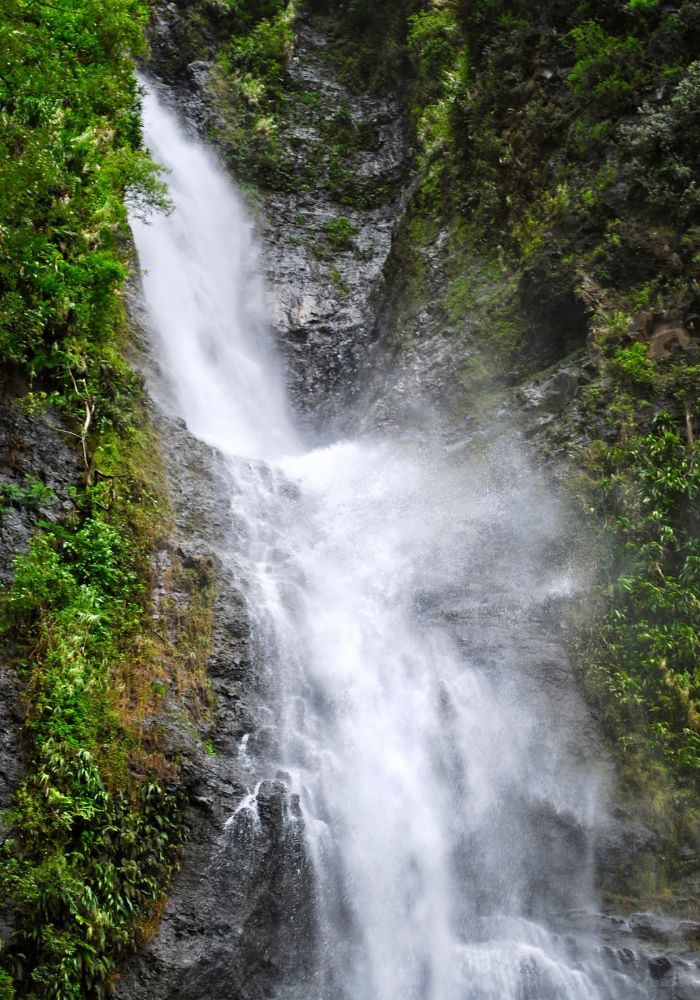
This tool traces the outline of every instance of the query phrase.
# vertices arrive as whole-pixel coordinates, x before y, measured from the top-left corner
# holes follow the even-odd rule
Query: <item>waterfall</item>
[[[146,138],[156,160],[166,166],[173,212],[133,225],[150,325],[169,406],[195,434],[225,455],[231,481],[232,517],[241,528],[240,564],[261,658],[275,683],[279,738],[271,775],[279,766],[300,802],[307,848],[313,863],[315,927],[312,970],[302,986],[282,982],[277,996],[322,1000],[612,1000],[652,995],[603,959],[585,920],[593,899],[591,848],[606,784],[559,637],[558,603],[577,586],[562,512],[512,441],[457,454],[424,428],[405,427],[393,440],[378,433],[346,438],[319,450],[307,450],[285,400],[283,372],[271,341],[252,228],[240,198],[210,151],[185,131],[150,87],[144,103]],[[253,785],[227,826],[235,832],[255,811],[259,786]]]
[[[186,136],[152,90],[143,99],[148,143],[155,159],[170,170],[166,177],[172,212],[150,220],[132,218],[132,228],[144,277],[145,294],[166,386],[172,390],[174,411],[183,417],[193,434],[229,455],[272,459],[297,447],[286,405],[282,377],[267,328],[262,281],[259,274],[251,223],[234,188],[218,167],[212,153]]]

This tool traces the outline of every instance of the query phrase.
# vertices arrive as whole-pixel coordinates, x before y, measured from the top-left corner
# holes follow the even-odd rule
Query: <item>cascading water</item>
[[[132,227],[144,276],[144,286],[166,384],[172,393],[174,409],[185,419],[192,433],[225,453],[241,457],[271,458],[295,449],[295,437],[286,408],[282,379],[266,326],[262,283],[257,267],[251,224],[237,195],[209,152],[185,137],[174,118],[159,103],[155,93],[147,93],[144,110],[149,144],[158,162],[169,168],[167,182],[173,211],[147,224],[143,219],[132,219]]]
[[[192,432],[226,455],[242,572],[261,657],[274,678],[279,729],[277,760],[300,799],[306,840],[314,868],[314,931],[305,983],[281,982],[277,996],[319,1000],[598,1000],[652,996],[651,987],[602,962],[595,942],[576,930],[591,899],[589,846],[599,809],[600,773],[586,755],[587,739],[573,685],[560,682],[567,669],[557,637],[556,603],[572,586],[560,514],[514,447],[494,446],[471,455],[448,452],[435,434],[404,432],[394,440],[367,436],[305,453],[287,409],[281,372],[266,330],[264,299],[249,222],[239,199],[210,152],[183,131],[152,90],[145,97],[146,137],[156,159],[167,167],[173,213],[133,225],[158,359],[174,407]],[[255,782],[228,824],[227,851],[256,819]]]

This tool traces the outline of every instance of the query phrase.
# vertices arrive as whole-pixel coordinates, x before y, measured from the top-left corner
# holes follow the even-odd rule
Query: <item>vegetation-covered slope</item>
[[[700,5],[690,2],[672,5],[632,0],[628,3],[530,4],[487,2],[438,7],[412,18],[409,38],[420,64],[446,33],[461,39],[445,71],[443,93],[417,110],[429,174],[487,239],[501,241],[519,272],[521,301],[531,324],[533,347],[545,335],[551,356],[571,348],[585,331],[599,370],[583,401],[592,440],[587,452],[575,456],[587,477],[586,496],[604,517],[611,559],[607,568],[609,612],[584,649],[588,668],[594,663],[608,694],[622,706],[625,744],[644,743],[693,784],[700,766],[698,700],[700,696],[698,502],[699,474],[696,437],[700,363],[697,340],[699,294],[698,107],[700,103]],[[585,323],[578,329],[576,304]]]
[[[0,875],[1,906],[14,931],[0,958],[0,996],[65,997],[104,996],[119,960],[162,899],[185,836],[176,764],[167,757],[156,732],[144,729],[144,718],[158,714],[177,656],[156,633],[150,614],[151,552],[166,539],[169,514],[155,438],[150,429],[139,380],[123,356],[128,334],[122,293],[131,261],[125,199],[144,207],[163,201],[153,166],[141,148],[138,96],[131,54],[143,52],[147,5],[139,0],[1,0],[0,7],[0,257],[0,356],[21,394],[14,405],[31,415],[47,411],[77,452],[84,473],[63,505],[70,512],[53,524],[39,520],[31,547],[17,558],[13,584],[2,603],[2,631],[23,692],[24,774],[11,815],[4,817]],[[11,504],[42,508],[52,492],[37,477],[20,486],[3,486],[0,525]]]

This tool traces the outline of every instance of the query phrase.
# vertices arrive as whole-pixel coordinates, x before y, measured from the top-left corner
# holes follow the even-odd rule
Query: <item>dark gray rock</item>
[[[362,367],[373,332],[376,298],[381,292],[384,268],[391,249],[398,183],[405,177],[410,155],[400,102],[390,97],[353,92],[336,79],[323,51],[328,39],[308,21],[298,23],[295,53],[289,69],[293,85],[314,96],[315,110],[302,125],[294,126],[287,137],[288,153],[298,162],[316,162],[321,173],[328,168],[328,141],[321,126],[343,109],[347,122],[370,127],[375,139],[372,147],[354,152],[351,171],[370,189],[388,191],[385,202],[371,208],[339,201],[337,195],[322,185],[312,191],[261,192],[259,225],[263,251],[262,262],[271,294],[274,328],[287,360],[290,391],[298,411],[309,415],[309,424],[317,427],[338,417],[337,399],[352,385]],[[341,217],[355,229],[349,246],[341,250],[328,242],[325,226]]]
[[[672,964],[666,956],[662,955],[649,960],[648,963],[650,975],[652,979],[657,980],[667,976],[672,969]]]
[[[54,493],[39,502],[5,499],[0,514],[0,583],[6,587],[13,576],[13,561],[18,554],[26,550],[39,520],[54,521],[73,510],[73,502],[68,488],[80,479],[82,467],[74,441],[60,414],[53,409],[31,417],[20,402],[28,388],[20,377],[8,370],[0,380],[0,486],[10,486],[25,489],[31,480],[37,480]]]

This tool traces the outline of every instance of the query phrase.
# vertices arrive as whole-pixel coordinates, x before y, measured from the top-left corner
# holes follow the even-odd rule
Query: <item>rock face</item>
[[[291,393],[299,412],[321,411],[314,424],[333,416],[338,394],[352,384],[365,359],[374,324],[375,303],[383,282],[383,271],[392,245],[392,229],[397,212],[396,187],[406,172],[409,154],[400,106],[392,98],[354,93],[337,80],[323,55],[328,40],[308,23],[301,23],[290,71],[293,86],[313,97],[314,112],[303,121],[292,121],[286,139],[296,159],[317,161],[320,172],[329,170],[329,156],[322,123],[331,123],[342,108],[345,127],[367,133],[364,147],[353,153],[352,170],[368,189],[387,191],[387,200],[371,208],[339,202],[324,186],[309,192],[264,192],[259,230],[263,248],[263,265],[272,297],[274,327],[287,358]]]
[[[39,520],[50,521],[69,512],[73,506],[68,490],[80,477],[80,461],[68,435],[62,432],[60,417],[50,411],[34,417],[28,415],[17,400],[28,390],[26,386],[9,371],[4,373],[0,382],[0,551],[0,583],[4,590],[12,580],[14,559],[26,550]],[[0,839],[6,835],[2,812],[10,807],[23,767],[21,683],[13,667],[7,665],[5,651],[0,648]],[[10,933],[9,918],[0,903],[0,939],[7,939]]]
[[[340,81],[327,38],[303,12],[295,23],[295,48],[289,67],[289,99],[280,128],[278,154],[294,177],[294,182],[256,190],[252,205],[261,238],[261,267],[267,279],[273,325],[288,368],[289,391],[299,413],[309,415],[309,427],[331,422],[337,417],[339,396],[351,387],[367,357],[367,347],[373,335],[376,303],[381,294],[399,202],[411,158],[404,112],[397,97],[358,93]],[[225,34],[228,21],[222,12],[199,13],[200,3],[157,4],[150,34],[152,55],[146,71],[164,80],[176,95],[181,112],[202,135],[225,128],[225,86],[213,61],[217,40]],[[309,164],[313,168],[313,183],[301,181]],[[186,41],[185,25],[192,26]]]
[[[165,737],[169,752],[182,758],[182,782],[189,798],[189,837],[180,872],[176,877],[157,933],[127,967],[116,988],[116,997],[146,1000],[185,997],[204,1000],[231,995],[252,999],[269,996],[284,968],[286,974],[296,966],[300,937],[308,936],[309,911],[308,868],[296,806],[282,782],[267,778],[275,732],[270,728],[269,693],[250,652],[249,615],[229,553],[233,547],[229,482],[219,456],[191,437],[181,425],[160,414],[156,422],[162,431],[173,499],[177,513],[176,554],[186,565],[206,561],[215,567],[216,583],[209,676],[213,698],[212,717],[195,733],[170,721]],[[167,555],[160,568],[167,568]]]

